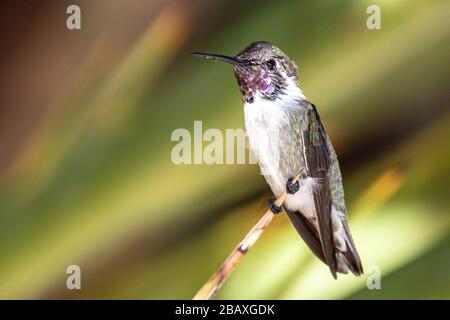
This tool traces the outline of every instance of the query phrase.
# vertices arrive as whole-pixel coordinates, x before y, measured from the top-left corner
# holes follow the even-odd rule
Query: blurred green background
[[[203,128],[243,128],[243,112],[239,92],[230,66],[197,60],[188,54],[193,51],[208,51],[234,55],[253,40],[268,40],[283,49],[299,65],[300,83],[307,97],[315,103],[340,158],[351,230],[367,273],[363,277],[341,276],[335,282],[326,267],[313,256],[283,214],[277,217],[225,284],[216,298],[229,299],[307,299],[450,298],[450,160],[449,57],[450,40],[450,1],[341,1],[172,1],[117,0],[55,1],[4,1],[0,6],[0,31],[2,37],[0,95],[0,298],[136,298],[140,299],[191,298],[264,211],[271,194],[256,165],[176,165],[171,162],[171,132],[178,128],[192,129],[194,120],[203,120]],[[82,30],[69,32],[65,26],[68,4],[80,5]],[[82,271],[81,290],[66,290],[66,266],[78,264]],[[366,27],[367,5],[380,5],[382,30],[370,30]],[[374,265],[381,269],[381,290],[368,290],[365,284]]]

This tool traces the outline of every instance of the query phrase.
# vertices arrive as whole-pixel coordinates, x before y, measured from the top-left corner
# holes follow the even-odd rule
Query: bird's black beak
[[[200,58],[209,59],[216,61],[222,61],[233,65],[234,66],[238,66],[236,67],[242,66],[242,62],[238,60],[234,57],[216,54],[207,53],[195,52],[191,54],[193,55]]]

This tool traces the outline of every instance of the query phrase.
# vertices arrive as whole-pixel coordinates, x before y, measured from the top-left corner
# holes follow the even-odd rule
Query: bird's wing
[[[302,132],[303,136],[304,145],[306,153],[306,167],[308,176],[318,179],[319,185],[318,190],[314,192],[314,202],[319,231],[319,236],[325,260],[332,274],[336,279],[337,263],[335,253],[335,246],[333,238],[331,215],[331,210],[332,202],[328,177],[328,173],[330,169],[330,151],[327,144],[327,137],[320,118],[314,105],[310,104],[308,107],[307,120],[307,129]]]
[[[325,257],[322,248],[320,240],[317,236],[314,228],[311,224],[301,213],[288,210],[286,207],[285,210],[290,220],[301,237],[311,250],[322,262],[326,263]]]
[[[347,262],[347,267],[357,276],[363,274],[363,269],[362,264],[347,223],[345,203],[344,198],[344,193],[341,174],[337,157],[330,140],[327,135],[327,143],[330,153],[331,163],[331,167],[328,174],[328,180],[332,198],[332,201],[334,206],[341,216],[341,222],[344,228],[346,245],[347,249],[345,252],[341,252]]]

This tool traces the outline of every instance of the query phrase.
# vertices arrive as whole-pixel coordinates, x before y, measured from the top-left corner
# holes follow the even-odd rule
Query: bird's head
[[[253,42],[235,56],[228,56],[206,53],[193,53],[194,56],[226,62],[233,66],[236,78],[241,92],[243,103],[253,103],[256,95],[260,95],[263,99],[274,100],[278,99],[285,93],[288,86],[293,84],[297,85],[297,66],[279,48],[265,41]]]

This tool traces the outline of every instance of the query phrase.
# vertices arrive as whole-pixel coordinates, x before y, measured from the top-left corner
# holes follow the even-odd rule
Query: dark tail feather
[[[297,231],[311,250],[321,261],[326,262],[320,241],[315,232],[313,231],[314,229],[308,221],[302,214],[298,212],[294,212],[290,211],[285,208],[286,213]]]
[[[301,213],[289,211],[285,208],[286,213],[297,231],[313,253],[323,262],[326,264],[326,261],[320,241],[313,227],[305,217]],[[344,273],[348,273],[347,269],[351,271],[355,276],[359,276],[363,274],[363,268],[348,227],[345,221],[343,223],[347,237],[346,236],[347,252],[338,252],[336,253],[342,257],[335,257],[347,268],[339,268],[339,263],[335,272]],[[332,273],[333,276],[336,280],[336,273]]]
[[[364,273],[361,261],[359,255],[357,251],[350,232],[347,224],[344,220],[343,223],[346,234],[346,239],[347,251],[342,253],[341,253],[345,258],[347,260],[347,264],[346,264],[348,268],[355,276],[359,276],[363,274]]]

